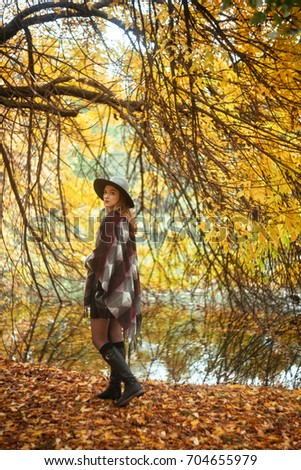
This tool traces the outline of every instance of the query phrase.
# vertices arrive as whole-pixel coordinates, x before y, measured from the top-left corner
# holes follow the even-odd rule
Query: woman
[[[86,260],[86,265],[88,272],[86,283],[84,305],[90,312],[92,339],[94,345],[111,368],[110,380],[107,389],[96,396],[103,399],[117,399],[115,405],[120,407],[128,404],[132,398],[140,396],[145,392],[133,375],[125,360],[125,346],[123,338],[123,330],[131,340],[139,328],[141,323],[140,287],[136,246],[134,221],[130,208],[135,206],[129,193],[128,184],[124,178],[116,176],[109,179],[95,179],[94,184],[94,189],[97,194],[104,202],[106,214],[101,221],[96,240],[96,247]],[[121,382],[124,382],[124,390],[121,394]]]

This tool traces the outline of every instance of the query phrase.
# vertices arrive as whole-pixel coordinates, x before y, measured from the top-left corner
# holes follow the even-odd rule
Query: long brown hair
[[[119,193],[120,197],[118,202],[114,208],[114,210],[120,211],[120,214],[125,217],[126,217],[128,221],[134,232],[135,234],[137,231],[137,222],[126,202],[126,198],[125,197],[121,191],[119,191]]]

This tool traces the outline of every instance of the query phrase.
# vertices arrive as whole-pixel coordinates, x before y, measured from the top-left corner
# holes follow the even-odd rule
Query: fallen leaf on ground
[[[176,385],[158,381],[148,381],[143,384],[147,394],[123,408],[114,408],[111,401],[97,399],[94,394],[106,386],[106,379],[88,373],[71,371],[35,364],[0,360],[1,406],[0,414],[3,431],[0,435],[0,449],[130,449],[134,450],[181,449],[301,449],[301,390],[290,390],[279,388],[224,384],[220,385],[196,385],[188,384]]]

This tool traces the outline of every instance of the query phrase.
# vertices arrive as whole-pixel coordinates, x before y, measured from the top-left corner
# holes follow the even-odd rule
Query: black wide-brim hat
[[[114,176],[109,179],[97,178],[94,182],[94,189],[97,195],[103,200],[104,189],[106,185],[110,185],[115,187],[125,196],[126,202],[129,208],[133,208],[134,207],[134,203],[129,193],[129,185],[126,179],[116,176]]]

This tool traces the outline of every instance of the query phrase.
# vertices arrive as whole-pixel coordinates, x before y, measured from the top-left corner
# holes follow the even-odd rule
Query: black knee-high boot
[[[144,391],[142,387],[132,373],[130,369],[122,355],[117,348],[110,343],[106,343],[99,351],[103,358],[110,366],[115,373],[118,374],[121,379],[125,384],[125,388],[123,394],[115,404],[115,406],[121,407],[128,404],[132,398],[137,397],[143,395]]]
[[[116,374],[114,370],[111,368],[109,383],[107,387],[104,391],[97,394],[96,397],[102,399],[109,399],[118,400],[121,396],[121,379],[118,374]],[[123,357],[124,359],[126,354],[124,341],[120,341],[122,342],[112,343],[112,345],[118,349]]]

